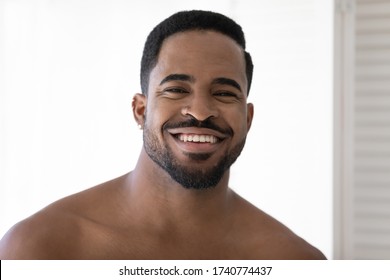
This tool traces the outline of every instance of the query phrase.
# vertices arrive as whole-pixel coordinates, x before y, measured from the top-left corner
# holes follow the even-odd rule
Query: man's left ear
[[[248,103],[247,106],[247,131],[248,133],[251,127],[252,122],[254,113],[254,107],[252,103]]]

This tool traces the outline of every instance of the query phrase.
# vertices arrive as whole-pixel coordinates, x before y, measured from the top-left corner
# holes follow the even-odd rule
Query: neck
[[[232,198],[232,192],[228,187],[229,171],[226,171],[218,185],[209,189],[200,190],[194,189],[186,189],[171,178],[166,172],[150,159],[143,149],[135,169],[129,174],[128,181],[128,190],[130,194],[131,203],[131,207],[141,215],[140,219],[147,219],[163,226],[166,224],[172,224],[179,225],[183,228],[190,223],[200,223],[220,221],[226,217],[229,211],[228,203]]]

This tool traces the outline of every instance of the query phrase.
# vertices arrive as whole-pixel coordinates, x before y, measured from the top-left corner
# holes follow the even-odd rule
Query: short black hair
[[[155,27],[148,36],[144,46],[141,62],[141,71],[140,75],[141,83],[141,87],[143,94],[147,95],[150,73],[157,63],[159,53],[164,40],[175,33],[193,30],[212,30],[223,34],[231,38],[241,46],[244,52],[244,57],[246,64],[246,73],[248,86],[248,90],[247,94],[249,94],[253,72],[253,65],[251,57],[249,53],[245,51],[246,46],[245,37],[243,32],[241,26],[231,19],[221,14],[209,11],[193,10],[189,11],[183,11],[176,13],[164,20]]]

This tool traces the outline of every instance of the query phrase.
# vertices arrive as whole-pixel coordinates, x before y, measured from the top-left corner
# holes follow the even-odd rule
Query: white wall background
[[[141,134],[132,118],[131,101],[133,94],[140,91],[139,80],[139,63],[144,42],[149,31],[159,22],[174,12],[184,9],[205,9],[221,12],[237,20],[246,32],[248,48],[254,58],[255,70],[250,99],[255,105],[255,119],[244,152],[232,170],[231,186],[244,197],[281,221],[332,258],[332,40],[333,0],[218,0],[179,1],[131,0],[0,0],[0,235],[17,222],[56,200],[126,173],[134,167],[141,145]]]

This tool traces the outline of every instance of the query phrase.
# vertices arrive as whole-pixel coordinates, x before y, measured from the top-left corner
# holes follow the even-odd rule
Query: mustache
[[[190,127],[205,128],[214,130],[226,135],[232,136],[233,135],[233,131],[230,127],[228,128],[222,128],[209,118],[203,121],[200,121],[194,118],[189,118],[189,119],[179,122],[166,123],[163,127],[164,130],[168,129],[181,128]]]

